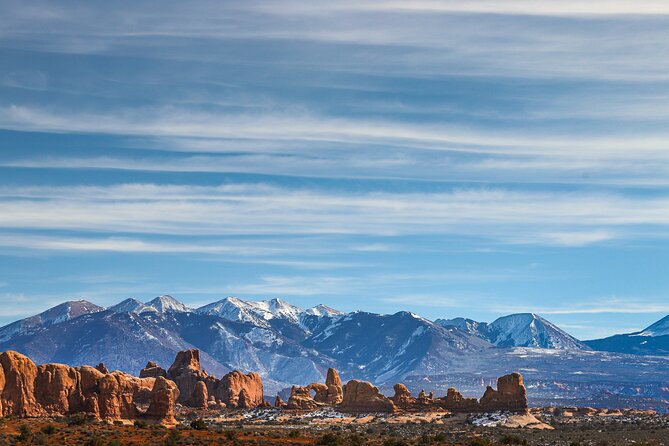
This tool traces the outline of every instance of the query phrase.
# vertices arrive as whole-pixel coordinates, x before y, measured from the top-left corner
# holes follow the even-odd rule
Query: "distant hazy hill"
[[[669,315],[639,332],[627,334],[620,334],[602,339],[586,341],[584,342],[595,350],[646,355],[669,355]]]

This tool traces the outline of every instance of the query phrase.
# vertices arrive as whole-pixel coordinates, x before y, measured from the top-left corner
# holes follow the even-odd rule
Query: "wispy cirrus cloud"
[[[529,307],[520,308],[511,306],[498,307],[492,310],[500,314],[507,314],[510,312],[526,312],[530,311],[538,314],[549,315],[588,315],[611,314],[656,314],[669,313],[669,305],[660,303],[654,299],[640,299],[632,297],[626,298],[612,297],[608,299],[595,298],[597,299],[588,299],[580,303],[573,303],[567,306]]]
[[[141,184],[123,184],[110,186],[42,187],[24,187],[0,188],[0,229],[66,230],[100,232],[204,236],[259,235],[337,235],[398,236],[430,234],[473,236],[504,243],[568,246],[580,246],[616,239],[632,239],[658,236],[669,223],[669,197],[660,194],[646,197],[607,193],[576,193],[515,191],[498,188],[462,188],[441,192],[348,192],[291,188],[252,183],[215,186]],[[121,238],[113,240],[84,241],[80,240],[42,241],[41,245],[60,244],[63,249],[172,250],[223,251],[228,248],[212,246],[168,246]]]
[[[602,154],[612,157],[633,158],[636,154],[629,148],[661,156],[666,155],[666,133],[647,133],[641,138],[636,135],[598,135],[571,137],[546,133],[540,139],[535,134],[512,131],[493,132],[481,129],[433,124],[410,124],[387,120],[356,119],[318,115],[302,112],[260,115],[229,115],[169,107],[154,109],[128,109],[111,114],[99,112],[77,112],[12,105],[0,109],[0,128],[12,130],[65,133],[90,133],[160,137],[215,139],[224,140],[294,141],[329,142],[356,144],[386,144],[393,146],[462,152],[523,155],[537,155],[549,150],[560,150],[552,156],[567,156],[586,149],[591,156]],[[218,141],[219,151],[225,151],[225,141]]]

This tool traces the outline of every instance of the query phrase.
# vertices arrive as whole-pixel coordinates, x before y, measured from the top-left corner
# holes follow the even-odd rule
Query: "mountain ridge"
[[[482,383],[490,372],[503,373],[522,366],[537,383],[533,391],[555,396],[576,383],[556,388],[553,383],[568,376],[577,381],[591,373],[593,378],[609,372],[599,369],[612,361],[609,353],[595,352],[548,321],[532,313],[504,316],[489,324],[462,318],[432,321],[407,311],[385,314],[357,311],[345,314],[322,304],[306,310],[279,299],[256,301],[227,298],[192,309],[167,294],[145,302],[130,298],[106,309],[86,301],[72,301],[0,328],[0,350],[13,349],[33,357],[40,362],[58,362],[68,364],[105,362],[109,368],[135,373],[145,365],[137,359],[149,357],[166,367],[179,349],[198,348],[202,353],[203,366],[210,372],[219,375],[234,369],[259,372],[269,392],[278,391],[295,384],[302,385],[321,380],[329,366],[339,369],[343,377],[358,377],[380,384],[411,379],[416,387],[438,388],[455,379],[460,386],[473,385],[474,391],[482,384],[471,384],[476,376]],[[639,360],[632,356],[614,359],[626,364],[624,386],[634,388]],[[654,380],[646,393],[653,395],[663,392]],[[611,390],[592,385],[593,392]],[[658,339],[662,337],[638,336],[635,338]],[[544,376],[551,376],[553,381],[543,382]]]

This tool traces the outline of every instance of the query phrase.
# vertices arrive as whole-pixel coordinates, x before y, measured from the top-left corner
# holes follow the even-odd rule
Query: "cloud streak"
[[[669,197],[664,195],[646,197],[606,194],[527,192],[485,188],[456,189],[441,193],[379,192],[341,192],[272,186],[265,184],[235,184],[214,186],[139,184],[104,186],[0,188],[0,228],[10,229],[57,230],[203,236],[260,235],[268,236],[359,235],[390,237],[429,234],[477,236],[503,243],[578,246],[615,239],[655,237],[669,226]],[[62,241],[62,249],[189,250],[176,246],[170,247],[123,239],[94,242]],[[226,249],[200,246],[193,248],[199,251]]]

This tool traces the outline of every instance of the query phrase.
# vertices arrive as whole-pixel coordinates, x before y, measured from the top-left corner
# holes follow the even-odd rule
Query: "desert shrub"
[[[31,444],[36,445],[46,445],[47,443],[47,436],[44,434],[40,432],[33,437]]]
[[[401,439],[395,438],[389,438],[383,442],[383,446],[409,446],[409,444],[405,441]]]
[[[85,444],[85,446],[104,446],[104,442],[101,438],[96,435],[92,435]]]
[[[89,421],[88,417],[85,414],[81,413],[76,413],[66,418],[66,421],[68,425],[73,426],[80,426],[88,423]]]
[[[346,444],[352,446],[361,446],[365,444],[365,440],[363,436],[354,433],[347,438]]]
[[[107,443],[107,446],[122,446],[121,442],[119,440],[115,439],[110,441]]]
[[[24,442],[28,443],[32,441],[33,437],[33,435],[32,431],[28,425],[26,424],[21,424],[19,427],[19,435],[16,439],[20,442]]]
[[[492,444],[490,440],[481,437],[477,437],[477,438],[472,439],[469,444],[469,446],[489,446]]]
[[[447,439],[447,435],[443,432],[438,432],[434,437],[434,441],[437,442],[445,442]]]
[[[149,425],[145,422],[147,421],[139,420],[135,420],[134,422],[134,426],[141,429],[145,428]]]
[[[500,443],[506,445],[526,445],[528,441],[524,439],[517,435],[510,434],[506,434],[508,435],[504,435],[500,440]]]
[[[237,435],[237,433],[233,430],[226,430],[224,434],[227,440],[232,441],[236,439]]]
[[[323,435],[318,439],[317,443],[318,445],[327,446],[337,446],[341,444],[342,440],[340,436],[336,434],[330,432]]]
[[[206,423],[203,419],[199,418],[192,421],[191,420],[190,426],[192,429],[199,430],[207,430],[207,428],[208,428]]]
[[[57,432],[57,428],[53,425],[52,424],[48,424],[42,428],[42,432],[47,435],[52,435]]]
[[[181,438],[181,436],[180,432],[175,429],[170,431],[170,432],[167,436],[164,443],[164,446],[177,446]]]

